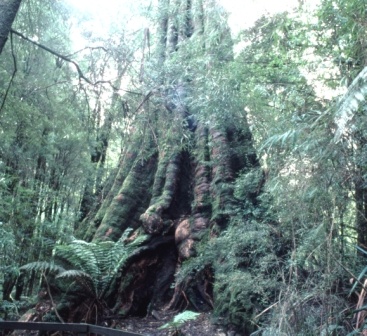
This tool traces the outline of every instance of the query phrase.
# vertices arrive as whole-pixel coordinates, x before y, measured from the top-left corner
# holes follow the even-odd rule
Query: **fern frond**
[[[116,274],[120,268],[121,268],[128,258],[137,248],[139,246],[147,239],[146,235],[139,236],[135,238],[133,242],[126,243],[125,234],[121,239],[115,243],[113,248],[109,252],[110,260],[114,261],[113,262],[109,273]]]
[[[176,329],[180,328],[183,324],[190,320],[194,320],[201,314],[191,311],[185,311],[175,316],[173,320],[169,322],[158,328],[159,329],[165,329],[176,328]]]
[[[76,282],[82,286],[84,292],[88,295],[93,297],[97,296],[95,283],[94,279],[92,279],[90,275],[82,271],[78,270],[65,270],[56,276],[56,278],[63,279],[68,279]]]
[[[41,271],[46,271],[54,273],[57,273],[65,271],[65,269],[59,265],[54,264],[54,263],[43,261],[39,261],[37,262],[32,262],[24,265],[20,267],[20,270],[29,271],[27,272],[34,271],[38,272]]]
[[[110,251],[113,250],[115,243],[112,241],[102,241],[104,242],[99,242],[91,246],[91,250],[94,254],[96,260],[97,266],[100,272],[100,274],[105,274],[106,272],[110,267],[111,262],[110,259]]]
[[[92,298],[98,297],[97,296],[95,281],[88,274],[79,270],[66,270],[58,275],[56,278],[61,279],[71,280],[73,284],[69,287],[72,291],[75,290],[75,286],[72,285],[75,283],[79,284],[82,288],[78,288],[79,295],[86,296]]]
[[[96,244],[90,243],[78,240],[74,240],[71,244],[67,245],[61,245],[56,248],[56,256],[61,259],[63,259],[69,263],[74,269],[78,269],[88,274],[92,277],[97,277],[100,275],[97,261],[95,253],[94,254],[92,250],[92,246]]]
[[[136,237],[132,242],[126,243],[127,239],[132,229],[127,229],[118,241],[113,244],[112,248],[109,249],[107,254],[109,263],[107,268],[105,268],[104,277],[102,286],[103,290],[102,295],[109,296],[114,285],[118,273],[123,266],[134,251],[147,239],[147,235],[143,235]]]
[[[184,323],[190,320],[193,320],[197,318],[197,317],[201,314],[196,312],[190,311],[185,311],[179,314],[174,317],[173,322],[178,323]]]
[[[337,106],[336,118],[337,128],[334,139],[335,143],[339,141],[344,133],[349,121],[351,120],[361,104],[366,100],[367,90],[367,67],[365,67],[358,75],[353,81],[344,95],[340,100]]]
[[[82,277],[86,278],[91,279],[90,275],[82,271],[78,270],[64,270],[55,277],[58,278],[77,278]]]
[[[110,295],[114,289],[114,285],[118,274],[121,268],[129,257],[146,238],[144,235],[136,237],[134,241],[130,243],[126,243],[132,229],[127,229],[118,242],[108,241],[93,243],[86,242],[82,240],[74,240],[67,245],[61,245],[56,247],[56,257],[61,261],[68,265],[69,271],[64,269],[58,276],[58,278],[67,278],[77,282],[92,295],[99,299]]]

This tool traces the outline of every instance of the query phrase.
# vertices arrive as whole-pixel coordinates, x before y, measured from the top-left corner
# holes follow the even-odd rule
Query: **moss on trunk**
[[[167,229],[172,226],[172,221],[168,218],[164,218],[164,212],[169,209],[177,189],[178,179],[180,171],[180,167],[181,155],[174,153],[170,155],[164,152],[161,157],[153,186],[153,192],[149,207],[147,209],[140,217],[144,230],[150,234],[159,234],[163,232],[163,230]]]
[[[143,132],[135,132],[144,136],[147,128],[151,130],[153,140],[149,145],[137,137],[130,147],[155,152],[148,160],[142,161],[138,154],[132,163],[128,160],[121,161],[119,171],[109,194],[94,217],[89,219],[89,227],[85,237],[96,240],[107,239],[118,240],[127,228],[136,229],[131,239],[141,233],[148,234],[149,238],[130,259],[127,266],[121,272],[121,278],[111,305],[114,312],[124,315],[128,314],[143,315],[154,309],[176,309],[189,307],[199,310],[211,310],[215,304],[213,297],[215,274],[212,265],[198,265],[198,271],[189,272],[177,282],[174,275],[181,269],[184,262],[188,262],[196,256],[200,244],[204,245],[225,230],[236,213],[237,201],[234,194],[235,179],[239,174],[260,167],[252,143],[251,133],[246,123],[237,124],[229,118],[224,122],[215,121],[216,115],[210,117],[210,122],[196,117],[189,104],[193,92],[190,82],[195,76],[192,68],[190,76],[180,76],[172,62],[181,45],[189,38],[199,38],[200,45],[206,53],[203,35],[211,18],[204,15],[205,7],[202,0],[192,1],[176,0],[172,3],[161,0],[162,14],[159,26],[158,64],[163,67],[168,64],[156,77],[159,84],[163,87],[150,96],[150,104],[155,107],[155,113],[147,113],[142,119],[147,120]],[[220,63],[226,61],[230,51],[226,50],[218,55]],[[177,81],[169,77],[170,72],[179,77]],[[179,12],[186,14],[172,17]],[[213,57],[208,50],[208,58]],[[214,40],[207,43],[212,46]],[[213,93],[207,93],[214,99]]]
[[[125,179],[119,192],[112,200],[103,217],[103,218],[94,235],[94,239],[101,239],[108,238],[114,240],[118,240],[127,228],[138,228],[140,224],[139,219],[140,215],[149,201],[149,191],[156,166],[157,159],[155,155],[144,162],[136,160],[133,167]]]

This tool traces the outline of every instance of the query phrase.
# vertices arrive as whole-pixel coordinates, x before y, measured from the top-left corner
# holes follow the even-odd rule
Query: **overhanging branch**
[[[12,29],[11,28],[11,32],[16,35],[29,42],[48,52],[61,59],[74,65],[78,73],[79,77],[80,78],[84,80],[88,83],[92,85],[95,85],[101,83],[100,81],[94,83],[87,78],[88,77],[85,77],[82,71],[77,63],[71,59],[37,42],[27,37],[21,33]]]
[[[114,86],[112,82],[109,80],[102,80],[94,82],[93,82],[83,74],[83,72],[77,62],[76,62],[69,57],[61,54],[54,50],[50,49],[50,48],[39,43],[31,39],[19,32],[14,30],[14,29],[9,30],[14,34],[29,42],[46,51],[59,58],[60,59],[70,63],[74,65],[75,68],[78,73],[79,78],[82,79],[89,84],[95,86],[99,84],[109,84],[112,88],[112,89],[116,91],[120,91],[121,89]],[[132,92],[125,90],[123,90],[123,91],[135,94],[137,92]],[[102,49],[106,51],[103,47],[99,47]]]

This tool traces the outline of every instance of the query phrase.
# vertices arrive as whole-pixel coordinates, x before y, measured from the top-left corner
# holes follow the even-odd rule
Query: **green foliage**
[[[200,315],[200,313],[195,312],[187,310],[186,310],[174,316],[174,318],[169,322],[165,324],[158,328],[159,329],[165,329],[177,331],[175,332],[178,333],[180,328],[182,328],[186,322],[197,319]]]
[[[56,278],[69,278],[74,280],[84,286],[86,285],[85,279],[92,283],[87,285],[85,289],[87,293],[84,294],[90,295],[98,300],[102,300],[109,297],[115,289],[114,286],[118,275],[121,269],[127,260],[138,247],[146,238],[145,236],[138,236],[135,240],[128,244],[126,242],[131,230],[127,230],[117,242],[107,241],[89,243],[81,240],[76,240],[69,244],[56,247],[56,257],[75,268],[58,274]]]
[[[234,221],[228,229],[216,239],[211,247],[215,252],[214,266],[216,277],[216,281],[214,285],[215,309],[215,316],[224,318],[226,323],[231,324],[245,326],[248,331],[253,329],[250,322],[255,323],[255,314],[271,303],[279,287],[277,279],[277,273],[279,269],[278,261],[271,248],[271,242],[269,234],[269,229],[254,220],[243,220],[237,219],[238,222]],[[237,239],[240,235],[241,239]]]
[[[241,174],[237,179],[235,185],[235,195],[239,202],[235,206],[230,222],[226,230],[217,233],[216,237],[208,240],[204,239],[197,245],[197,256],[186,261],[177,275],[176,281],[181,282],[189,277],[195,277],[207,268],[213,269],[214,275],[214,317],[227,325],[240,326],[241,330],[248,332],[254,331],[255,325],[261,323],[256,315],[272,303],[281,287],[280,276],[281,267],[275,251],[280,249],[281,241],[274,242],[271,230],[277,231],[277,227],[272,227],[274,222],[269,213],[271,201],[260,192],[263,175],[260,169],[255,168]]]
[[[66,270],[62,267],[56,264],[44,261],[35,261],[37,262],[32,262],[27,264],[20,267],[20,270],[23,270],[27,272],[35,271],[38,272],[42,272],[59,273],[64,271]]]
[[[367,93],[367,67],[365,67],[358,75],[349,86],[347,91],[343,97],[339,101],[337,105],[337,109],[336,116],[337,130],[335,134],[335,140],[336,142],[340,141],[344,133],[351,127],[350,122],[354,118],[356,113],[360,110],[362,105],[365,101]]]
[[[120,151],[122,134],[126,131],[126,115],[122,108],[122,95],[111,88],[111,84],[119,88],[121,79],[132,60],[130,47],[126,35],[119,31],[110,36],[110,41],[79,39],[78,46],[74,45],[70,33],[75,21],[65,2],[50,2],[38,0],[29,0],[22,5],[13,28],[46,48],[40,47],[15,35],[2,52],[2,61],[0,66],[1,118],[0,130],[2,137],[0,148],[0,242],[0,266],[6,275],[7,270],[27,263],[50,259],[55,244],[66,241],[74,232],[74,224],[80,216],[80,204],[86,189],[91,190],[93,201],[97,198],[108,175],[114,168]],[[78,63],[87,81],[81,80],[73,64],[54,55],[52,51]],[[105,79],[116,70],[118,74],[116,82],[92,85],[86,83]],[[102,158],[97,164],[90,158],[109,144],[114,147],[114,153],[109,153],[105,147]],[[32,291],[34,283],[30,277],[24,282],[23,291]],[[100,44],[97,48],[83,48],[82,43]],[[8,82],[14,71],[16,75],[9,88]],[[9,89],[9,93],[4,101],[5,93]],[[75,47],[82,50],[75,53]],[[3,253],[2,248],[6,246],[7,250]],[[1,274],[0,283],[4,281]]]
[[[89,243],[81,240],[74,240],[70,243],[66,245],[58,245],[55,249],[55,261],[51,263],[49,262],[35,262],[24,265],[20,269],[28,272],[32,271],[41,272],[50,275],[53,273],[59,287],[66,297],[73,298],[74,301],[87,300],[91,305],[95,305],[100,314],[104,314],[100,309],[104,307],[108,307],[109,300],[117,299],[113,297],[116,290],[116,283],[118,278],[122,276],[121,270],[130,256],[138,249],[140,244],[146,239],[146,236],[140,235],[130,242],[127,240],[132,230],[127,230],[117,242],[105,241]],[[86,320],[97,318],[86,314],[82,318]]]
[[[20,316],[19,310],[16,302],[11,302],[6,300],[2,300],[0,303],[0,314],[4,320],[8,320],[7,319],[11,320],[15,320],[19,318]]]
[[[170,40],[157,34],[154,28],[129,34],[119,25],[111,26],[109,39],[92,36],[89,42],[104,48],[89,48],[73,55],[68,15],[61,3],[30,0],[21,8],[15,28],[44,45],[67,54],[79,64],[84,76],[92,82],[105,81],[112,73],[116,80],[91,86],[79,76],[73,67],[36,46],[13,36],[13,47],[9,42],[2,55],[0,89],[3,97],[16,64],[17,72],[1,112],[0,183],[0,285],[11,284],[18,275],[18,266],[27,263],[20,270],[42,272],[54,280],[67,298],[95,300],[98,312],[110,307],[115,289],[125,263],[144,240],[142,236],[127,244],[128,231],[120,238],[122,218],[138,223],[140,199],[146,196],[155,168],[144,166],[149,172],[143,174],[138,163],[147,162],[158,153],[167,157],[161,160],[152,194],[158,199],[152,212],[167,199],[166,211],[172,197],[162,192],[165,184],[176,184],[176,179],[167,179],[165,160],[169,160],[168,154],[184,150],[195,156],[195,138],[188,128],[186,114],[211,129],[235,129],[244,133],[231,148],[220,148],[226,158],[239,157],[249,168],[239,173],[233,181],[214,181],[210,192],[232,199],[224,207],[222,197],[204,201],[212,210],[211,226],[201,237],[196,256],[186,261],[177,275],[177,283],[210,269],[214,272],[215,315],[223,322],[252,330],[259,325],[264,335],[288,334],[293,335],[346,333],[349,326],[341,320],[351,315],[345,297],[346,269],[362,281],[366,273],[349,244],[362,243],[365,232],[367,158],[366,107],[366,5],[364,0],[322,0],[315,12],[306,11],[301,5],[297,13],[283,13],[259,19],[254,26],[241,33],[238,39],[245,47],[234,57],[226,14],[211,1],[204,2],[207,11],[204,16],[198,2],[192,1],[195,32],[166,51]],[[81,200],[102,201],[101,210],[87,232],[90,239],[103,218],[100,237],[114,227],[113,237],[120,241],[86,242],[78,239],[66,245],[79,213]],[[181,2],[160,1],[157,18],[147,9],[152,20],[161,20],[169,13],[169,20],[182,23],[187,19],[187,13],[178,6]],[[205,161],[209,172],[223,157],[210,161],[211,152],[219,145],[210,141],[198,160]],[[110,192],[101,188],[118,160],[121,166]],[[183,312],[168,327],[178,327],[192,312]],[[160,57],[151,57],[147,32],[151,35],[152,51],[155,47]],[[93,214],[92,204],[85,210],[86,226]],[[216,225],[220,214],[228,220],[222,228]],[[257,165],[256,152],[263,162],[264,172]],[[105,211],[112,203],[119,211]],[[91,310],[84,314],[86,320],[92,317]],[[136,207],[129,207],[129,202],[136,199]],[[121,191],[122,199],[112,199]],[[5,301],[6,310],[14,311]],[[131,91],[123,94],[120,87]]]
[[[366,39],[360,24],[365,20],[365,4],[361,1],[330,1],[321,1],[316,13],[300,10],[293,14],[282,13],[271,18],[263,17],[253,27],[243,32],[240,39],[246,43],[233,64],[246,114],[258,150],[266,168],[264,195],[256,197],[260,175],[256,170],[240,174],[236,181],[235,196],[244,206],[240,211],[245,219],[243,227],[259,229],[236,231],[234,222],[240,223],[240,219],[232,220],[232,225],[216,240],[221,244],[211,250],[221,250],[236,260],[236,251],[243,251],[240,258],[233,262],[222,259],[222,264],[215,266],[216,277],[215,290],[218,307],[223,308],[219,315],[231,316],[236,324],[245,324],[241,310],[233,307],[258,307],[258,314],[247,311],[247,319],[265,327],[262,334],[286,334],[299,335],[316,333],[315,324],[325,335],[331,330],[345,333],[348,328],[341,321],[347,315],[331,308],[337,303],[341,307],[348,307],[345,299],[336,288],[339,282],[345,283],[346,273],[337,260],[354,272],[358,263],[348,243],[356,239],[353,189],[358,183],[364,183],[359,174],[364,175],[365,148],[364,115],[365,85],[364,70],[356,77],[361,68],[354,60],[363,58],[359,44]],[[339,93],[325,88],[340,89],[346,82],[349,88],[338,102],[331,102],[329,97]],[[244,283],[242,296],[241,287],[236,288],[236,281],[228,281],[230,290],[224,285],[226,280],[231,278],[232,274]],[[273,281],[261,266],[268,264],[274,270]],[[330,316],[330,326],[319,318],[318,314]],[[336,62],[325,61],[334,59],[343,55],[337,69]],[[352,7],[355,7],[357,20],[352,23]],[[247,257],[246,250],[257,252]],[[241,237],[241,244],[237,243],[235,237]],[[251,238],[258,243],[253,246],[250,242]],[[258,242],[270,237],[263,245]],[[273,249],[261,248],[272,244]],[[257,237],[252,231],[263,233]],[[278,290],[278,301],[273,295]],[[346,63],[346,54],[352,58]],[[240,269],[245,264],[248,269]],[[316,310],[309,309],[313,304]]]
[[[12,260],[14,256],[17,251],[16,246],[15,237],[12,231],[7,227],[5,227],[3,223],[0,223],[0,269],[3,273],[4,272],[6,267],[10,266],[12,264]]]

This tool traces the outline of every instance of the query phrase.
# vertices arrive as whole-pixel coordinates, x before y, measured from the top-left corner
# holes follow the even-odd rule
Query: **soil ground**
[[[123,319],[111,319],[106,327],[139,334],[145,336],[239,336],[241,335],[230,330],[226,331],[220,326],[212,323],[211,313],[202,313],[194,320],[187,321],[180,329],[180,333],[175,333],[174,330],[164,329],[158,329],[163,325],[173,320],[174,316],[178,314],[178,312],[172,311],[166,311],[162,312],[155,312],[146,317],[130,317]],[[26,322],[42,322],[44,314],[52,310],[52,304],[48,299],[40,302],[32,309],[30,309],[22,315],[19,321]],[[10,334],[14,336],[38,335],[38,332],[16,331]],[[58,333],[54,333],[53,335],[58,335]]]
[[[159,327],[172,320],[177,313],[173,312],[165,312],[164,316],[158,313],[153,315],[157,317],[149,316],[151,317],[140,318],[132,317],[116,323],[116,328],[140,334],[146,336],[164,336],[175,335],[174,332],[166,329],[159,329]],[[232,332],[226,332],[219,326],[212,324],[210,313],[202,313],[197,319],[186,322],[180,330],[183,336],[229,336],[236,335]]]

